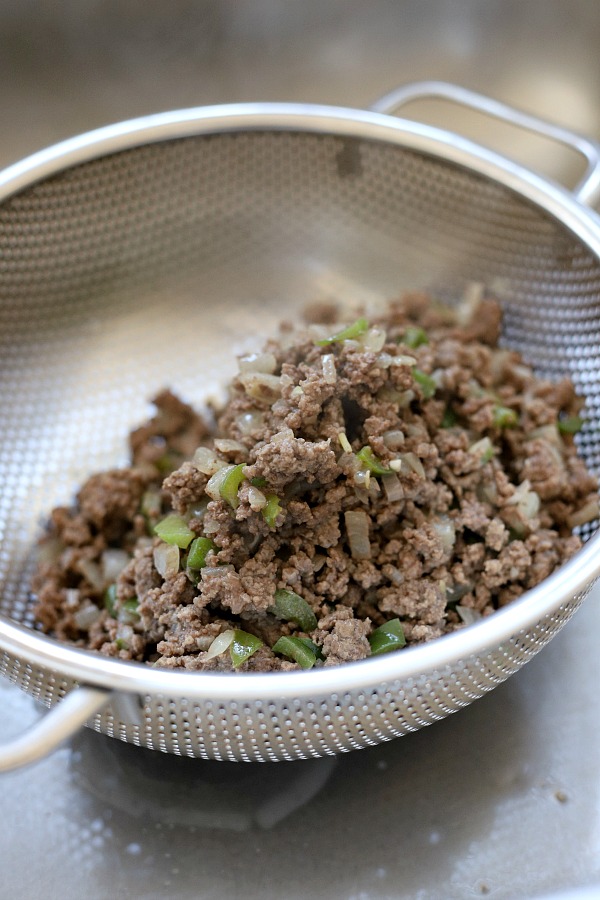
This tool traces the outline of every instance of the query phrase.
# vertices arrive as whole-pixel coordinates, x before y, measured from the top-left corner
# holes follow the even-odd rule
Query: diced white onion
[[[280,377],[275,375],[257,372],[240,374],[239,378],[247,395],[263,403],[270,404],[276,400],[281,394],[282,387]]]
[[[240,373],[255,373],[272,374],[276,371],[277,363],[275,356],[271,353],[265,352],[263,353],[255,353],[246,355],[239,358],[238,363]]]
[[[258,511],[265,507],[267,503],[264,493],[254,486],[252,484],[248,489],[248,501],[250,506],[253,511]]]
[[[404,444],[405,438],[404,432],[398,429],[393,429],[383,434],[383,444],[389,449],[393,451],[400,449]]]
[[[245,435],[262,428],[264,425],[264,414],[257,411],[249,411],[241,414],[237,417],[236,422],[240,431]]]
[[[226,465],[226,462],[217,456],[215,452],[209,448],[201,446],[196,449],[192,459],[192,464],[202,473],[210,476]]]
[[[100,609],[92,603],[88,603],[87,605],[81,607],[73,616],[74,621],[77,627],[82,630],[88,630],[97,620],[101,613]]]
[[[225,465],[212,475],[205,488],[206,494],[214,500],[218,500],[221,499],[220,490],[224,481],[235,466],[231,465]]]
[[[80,593],[79,589],[75,588],[66,588],[65,591],[65,606],[70,609],[76,608],[79,604],[80,600]]]
[[[454,522],[447,515],[440,515],[437,519],[432,521],[432,525],[446,553],[451,553],[454,547],[456,538],[456,534]]]
[[[391,365],[400,365],[413,366],[417,364],[417,359],[412,356],[404,354],[398,354],[392,357]]]
[[[455,309],[456,320],[457,324],[464,327],[470,324],[475,313],[484,295],[484,286],[482,283],[472,282],[466,288],[464,292],[463,297]]]
[[[325,354],[322,358],[322,368],[324,381],[329,384],[335,384],[337,380],[337,374],[335,362],[335,356],[332,354]]]
[[[229,439],[215,439],[214,443],[215,447],[218,451],[223,453],[234,452],[246,452],[246,448],[244,445],[237,441]]]
[[[397,401],[399,409],[402,409],[408,407],[415,397],[415,392],[411,389],[407,390],[402,392],[401,391]]]
[[[388,369],[392,364],[393,358],[390,354],[386,352],[381,352],[377,358],[376,363],[379,368]]]
[[[206,653],[203,659],[208,660],[217,657],[226,651],[232,643],[234,639],[234,630],[228,629],[215,637]]]
[[[351,445],[345,433],[341,431],[338,435],[338,440],[342,448],[345,453],[351,453],[352,449]]]
[[[214,567],[206,566],[201,569],[201,576],[203,580],[209,578],[222,578],[235,571],[234,566],[229,564],[225,565],[215,566]]]
[[[395,471],[407,474],[413,472],[422,478],[427,477],[421,460],[412,452],[402,453],[397,459],[390,460],[389,467]]]
[[[123,642],[128,647],[134,635],[134,631],[131,625],[122,623],[118,625],[116,633],[116,639]]]
[[[556,424],[548,424],[535,428],[524,436],[525,441],[541,438],[547,441],[552,445],[562,450],[562,440]]]
[[[404,495],[401,483],[395,473],[382,474],[381,479],[388,502],[394,502],[402,499]]]
[[[386,333],[384,329],[375,326],[367,330],[367,331],[362,337],[360,342],[365,350],[373,352],[380,352],[386,341]]]
[[[468,452],[474,455],[479,456],[483,456],[491,450],[493,450],[493,446],[489,437],[485,436],[471,445],[469,448]]]
[[[354,473],[353,480],[355,485],[368,489],[370,484],[371,478],[371,474],[370,470],[366,469],[361,469]]]
[[[394,584],[398,586],[402,585],[405,581],[405,577],[402,573],[397,567],[392,565],[388,565],[385,571],[387,576]]]
[[[270,442],[275,444],[280,443],[285,440],[294,439],[294,433],[290,428],[285,428],[271,436]]]
[[[482,617],[479,611],[469,607],[464,607],[457,604],[456,610],[464,625],[470,625],[480,620]]]
[[[597,497],[593,497],[582,507],[571,515],[568,520],[569,527],[573,528],[579,526],[586,524],[596,519],[600,516],[599,501]]]
[[[217,521],[208,514],[203,521],[203,530],[206,535],[215,534],[220,530],[220,525],[218,521]]]
[[[118,577],[128,563],[130,558],[126,551],[114,548],[107,548],[103,553],[101,559],[101,569],[105,584],[111,584],[116,581]]]
[[[346,528],[351,554],[354,559],[360,560],[369,559],[371,556],[371,548],[369,538],[369,518],[365,511],[357,510],[352,511],[346,511],[344,515]]]
[[[162,543],[153,549],[153,560],[155,568],[162,577],[166,579],[176,574],[179,570],[180,554],[179,546]]]
[[[77,565],[77,568],[88,582],[95,590],[100,591],[105,587],[105,581],[99,564],[89,559],[80,559]]]

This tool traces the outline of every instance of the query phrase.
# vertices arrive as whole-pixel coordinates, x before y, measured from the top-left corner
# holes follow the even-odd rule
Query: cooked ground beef
[[[574,437],[581,405],[568,378],[554,384],[535,376],[517,353],[498,347],[501,319],[499,306],[487,296],[452,309],[437,305],[425,294],[411,293],[390,304],[385,316],[337,325],[337,306],[312,305],[308,327],[295,333],[287,327],[256,356],[243,358],[214,426],[167,390],[155,398],[156,416],[131,434],[131,467],[93,475],[82,487],[72,507],[53,510],[35,581],[38,622],[51,635],[112,656],[191,670],[273,671],[342,663],[438,637],[493,612],[545,578],[581,545],[572,528],[598,516],[597,483],[577,455]]]

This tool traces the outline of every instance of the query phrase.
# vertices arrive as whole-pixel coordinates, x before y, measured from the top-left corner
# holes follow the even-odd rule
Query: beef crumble
[[[391,303],[385,315],[343,326],[336,306],[313,305],[309,324],[297,332],[287,327],[259,353],[241,359],[224,407],[214,413],[214,426],[167,390],[155,398],[156,415],[130,435],[131,467],[94,475],[83,485],[72,507],[53,510],[34,582],[37,622],[50,635],[111,656],[196,671],[277,671],[343,663],[438,637],[490,614],[544,579],[581,546],[572,529],[598,517],[597,483],[578,456],[574,439],[582,404],[568,378],[555,383],[537,377],[517,353],[498,346],[501,318],[498,303],[486,297],[443,308],[425,294],[411,293]]]

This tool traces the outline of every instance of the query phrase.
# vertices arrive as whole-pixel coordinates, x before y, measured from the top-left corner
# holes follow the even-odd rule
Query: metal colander
[[[0,424],[1,442],[0,543],[0,673],[53,709],[32,733],[0,749],[0,770],[28,762],[48,751],[86,720],[94,729],[138,745],[184,755],[226,760],[280,760],[332,754],[378,743],[430,724],[486,693],[531,659],[561,628],[585,598],[600,568],[597,536],[554,576],[493,617],[430,644],[338,668],[279,674],[206,674],[167,671],[107,658],[63,645],[34,631],[29,588],[35,544],[51,506],[69,501],[79,484],[94,471],[126,463],[126,433],[149,414],[146,400],[167,384],[196,406],[218,393],[234,367],[234,357],[274,332],[281,318],[294,319],[305,302],[334,296],[373,309],[407,288],[426,288],[447,299],[459,296],[468,282],[484,281],[504,304],[504,343],[521,350],[542,376],[569,374],[586,400],[587,425],[580,436],[581,453],[593,470],[600,462],[600,219],[583,204],[598,193],[598,152],[593,144],[448,86],[420,85],[382,102],[379,108],[434,91],[568,143],[588,157],[588,171],[576,195],[454,135],[380,112],[284,104],[228,106],[163,114],[103,129],[36,155],[0,174]]]

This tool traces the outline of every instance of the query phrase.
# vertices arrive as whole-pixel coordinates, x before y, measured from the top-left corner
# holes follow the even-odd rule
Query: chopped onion
[[[235,571],[234,566],[229,564],[225,565],[215,566],[205,566],[200,570],[202,579],[217,577],[221,578]]]
[[[264,427],[264,414],[257,411],[249,411],[241,414],[236,418],[236,423],[240,431],[245,435]]]
[[[379,352],[383,347],[386,341],[386,333],[384,329],[374,326],[366,331],[366,332],[362,337],[360,342],[365,350],[373,352]]]
[[[404,354],[398,354],[392,357],[391,365],[398,365],[415,366],[417,362],[416,358],[412,356]]]
[[[273,434],[270,439],[270,443],[280,443],[285,440],[292,439],[294,438],[294,433],[290,428],[285,428],[280,431]]]
[[[389,449],[393,451],[398,450],[404,444],[405,438],[404,432],[398,429],[394,429],[384,433],[382,437],[384,445]]]
[[[222,499],[221,490],[223,484],[227,477],[237,466],[232,465],[225,465],[213,474],[206,485],[205,490],[206,494],[213,500],[218,500]]]
[[[205,518],[203,522],[203,529],[204,533],[208,535],[217,533],[220,529],[220,525],[218,521],[217,521],[208,514]]]
[[[76,625],[80,630],[87,630],[97,621],[102,611],[92,603],[88,603],[82,607],[74,614],[73,618]]]
[[[350,443],[345,433],[341,431],[338,435],[338,440],[342,449],[346,453],[352,453],[352,448]]]
[[[218,451],[223,453],[234,452],[245,452],[248,450],[244,445],[237,441],[228,439],[215,439],[214,443],[215,447]]]
[[[451,553],[454,547],[456,538],[456,532],[454,522],[446,515],[440,515],[437,519],[432,521],[432,525],[446,553]]]
[[[105,584],[109,584],[115,582],[120,574],[128,563],[130,558],[126,551],[114,548],[107,548],[103,553],[101,559],[101,569]]]
[[[322,368],[324,381],[329,384],[335,384],[337,380],[337,374],[335,362],[335,358],[333,354],[325,354],[322,358]]]
[[[390,367],[393,362],[393,358],[388,352],[383,352],[378,355],[376,362],[377,366],[381,368],[386,369]]]
[[[413,472],[422,478],[427,477],[421,460],[412,452],[402,454],[396,459],[390,461],[389,466],[392,469],[397,472],[401,472],[404,474],[408,474],[408,472]]]
[[[79,589],[75,588],[66,588],[65,591],[65,606],[70,609],[78,607],[80,600],[80,593]]]
[[[179,569],[180,553],[180,549],[177,545],[171,544],[161,543],[153,550],[153,560],[155,568],[162,577],[166,579],[176,575]]]
[[[518,511],[525,519],[533,518],[539,510],[540,504],[540,499],[538,494],[532,490],[529,480],[525,479],[515,490],[511,497],[505,501],[506,505],[516,505]]]
[[[470,625],[480,620],[482,617],[481,613],[477,610],[470,607],[464,607],[457,604],[456,610],[464,625]]]
[[[210,476],[214,474],[226,465],[225,461],[218,457],[216,453],[207,447],[201,446],[196,449],[192,460],[193,466],[203,473]]]
[[[370,485],[371,477],[371,473],[369,469],[361,469],[354,473],[353,480],[354,484],[359,487],[364,487],[367,491]]]
[[[548,424],[536,428],[524,435],[525,441],[541,438],[547,441],[556,448],[562,449],[563,443],[556,424]]]
[[[568,517],[568,525],[572,528],[586,524],[596,519],[600,516],[599,501],[597,497],[593,497],[584,504],[585,505]]]
[[[385,574],[394,584],[398,586],[402,585],[405,581],[405,577],[402,573],[397,567],[390,564],[385,569]]]
[[[351,554],[353,558],[358,560],[369,559],[371,556],[371,548],[369,538],[369,518],[365,511],[357,510],[352,511],[346,511],[344,515],[346,528]]]
[[[400,392],[397,402],[400,409],[408,407],[415,398],[415,392],[411,389],[405,390],[407,391]]]
[[[464,327],[470,324],[477,309],[482,301],[484,293],[484,286],[482,283],[472,282],[466,288],[464,292],[463,297],[456,307],[455,310],[456,321],[458,325]]]
[[[381,480],[384,488],[387,499],[390,502],[394,502],[402,499],[404,495],[403,489],[398,477],[395,473],[389,473],[381,476]]]
[[[238,361],[240,373],[259,373],[272,375],[276,371],[277,365],[277,361],[274,355],[268,352],[256,353],[250,354],[240,357]]]
[[[100,591],[104,588],[105,582],[99,564],[88,559],[80,559],[77,565],[78,570],[95,590]]]
[[[117,628],[116,635],[116,641],[120,642],[123,646],[123,649],[128,647],[134,635],[134,631],[131,625],[127,624],[119,624]]]
[[[471,445],[469,448],[468,452],[475,456],[479,457],[482,465],[488,462],[493,458],[495,451],[492,443],[489,437],[485,436]]]
[[[228,629],[215,637],[205,655],[203,658],[207,660],[217,657],[226,651],[231,645],[234,639],[234,630]]]
[[[239,379],[242,384],[247,395],[258,401],[270,405],[280,397],[282,387],[280,377],[275,375],[258,372],[240,374]]]
[[[253,511],[258,511],[265,507],[267,503],[266,497],[262,491],[251,484],[248,489],[248,501],[250,506]]]

